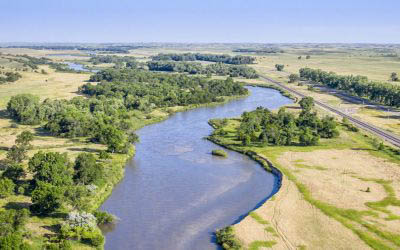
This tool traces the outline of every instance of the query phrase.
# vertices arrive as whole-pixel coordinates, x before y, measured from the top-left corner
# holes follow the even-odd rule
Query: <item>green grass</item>
[[[296,163],[295,166],[299,168],[311,169],[318,170],[327,170],[327,168],[319,166],[312,166],[304,164],[298,163]]]
[[[223,151],[225,150],[220,150],[216,149],[211,151],[212,155],[218,156],[226,158],[228,156],[227,152]]]
[[[249,250],[257,250],[262,247],[269,248],[270,248],[276,244],[276,242],[274,241],[255,241],[251,243],[249,247]]]
[[[266,220],[265,220],[259,215],[255,212],[253,212],[255,211],[251,212],[248,214],[260,224],[265,225],[269,224],[270,223]]]

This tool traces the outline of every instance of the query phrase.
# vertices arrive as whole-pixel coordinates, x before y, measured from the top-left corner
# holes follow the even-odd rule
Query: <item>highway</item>
[[[370,132],[378,136],[384,140],[394,145],[395,146],[400,148],[400,137],[381,129],[374,126],[344,113],[343,112],[317,100],[313,100],[315,104],[340,116],[345,117],[355,125],[360,128]],[[284,84],[268,77],[261,75],[259,75],[261,79],[275,84],[291,93],[292,93],[302,98],[307,96],[295,90],[288,87]]]

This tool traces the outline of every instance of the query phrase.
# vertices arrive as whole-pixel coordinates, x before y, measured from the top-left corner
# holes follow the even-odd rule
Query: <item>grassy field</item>
[[[350,241],[352,249],[396,249],[400,247],[400,230],[398,226],[400,218],[400,156],[387,149],[379,151],[374,146],[372,137],[366,134],[350,132],[344,128],[340,128],[341,134],[339,138],[322,140],[318,146],[305,147],[293,146],[261,146],[255,144],[244,148],[236,138],[236,129],[239,124],[239,120],[229,120],[228,125],[222,129],[229,133],[225,136],[214,136],[212,140],[239,152],[255,152],[257,156],[251,156],[260,161],[269,170],[270,166],[260,157],[264,157],[268,160],[283,173],[282,186],[277,194],[239,223],[234,226],[236,236],[246,248],[252,249],[256,246],[275,242],[277,249],[291,247],[303,249],[347,249]]]

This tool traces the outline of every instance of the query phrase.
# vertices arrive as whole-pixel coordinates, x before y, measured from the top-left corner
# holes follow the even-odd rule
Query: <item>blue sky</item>
[[[124,0],[0,0],[0,42],[258,42],[265,43],[288,42],[360,42],[383,43],[400,43],[400,0],[294,0],[195,0],[148,0],[144,1]]]

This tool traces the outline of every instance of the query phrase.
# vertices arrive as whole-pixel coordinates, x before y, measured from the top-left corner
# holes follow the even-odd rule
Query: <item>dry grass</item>
[[[39,73],[40,69],[44,69],[48,74],[44,74],[32,72],[20,72],[23,77],[17,81],[12,83],[0,85],[0,109],[5,108],[8,101],[13,95],[24,93],[30,93],[39,96],[43,100],[47,98],[56,99],[69,99],[78,95],[78,87],[84,84],[88,80],[90,75],[88,74],[65,73],[57,72],[47,66],[40,66]]]

